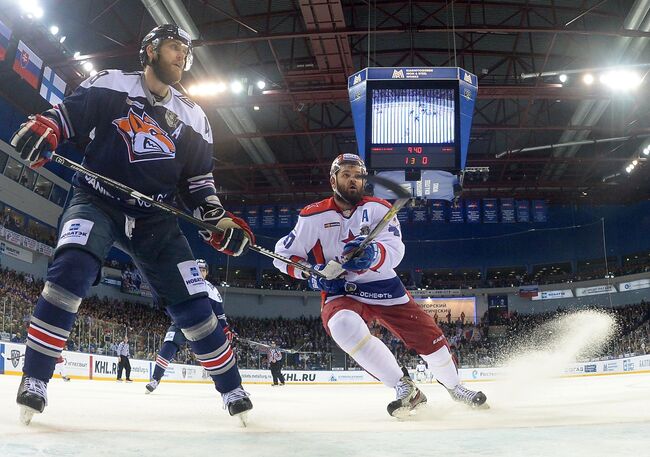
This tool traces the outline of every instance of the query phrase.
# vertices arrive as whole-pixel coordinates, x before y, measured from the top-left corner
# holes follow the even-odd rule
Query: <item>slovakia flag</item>
[[[12,32],[7,26],[0,21],[0,61],[5,60],[6,54],[9,44],[11,38]]]
[[[39,89],[39,80],[41,71],[43,64],[42,60],[21,41],[19,41],[13,68],[23,79],[35,89]]]

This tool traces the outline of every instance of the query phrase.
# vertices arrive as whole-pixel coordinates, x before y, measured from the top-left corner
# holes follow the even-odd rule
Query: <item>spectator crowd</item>
[[[67,350],[112,355],[123,336],[128,335],[134,358],[154,360],[170,321],[163,311],[142,303],[92,296],[83,301],[78,318],[67,345]],[[298,319],[237,317],[229,316],[231,326],[240,337],[234,344],[241,368],[266,368],[266,351],[257,343],[268,344],[272,341],[285,351],[285,369],[327,369],[331,367],[332,341],[325,331],[319,317],[302,317]],[[499,322],[489,322],[487,313],[476,324],[462,316],[452,318],[450,313],[438,322],[447,337],[453,353],[461,366],[488,366],[496,362],[535,328],[563,313],[563,309],[553,312],[537,314],[520,314],[514,312],[501,317]],[[0,268],[0,339],[25,343],[26,331],[34,304],[44,284],[30,275]],[[646,353],[650,348],[650,304],[643,302],[637,304],[607,309],[618,321],[618,334],[599,355],[603,357],[615,357]],[[371,333],[383,340],[404,366],[415,367],[418,357],[385,329],[376,323],[371,323]],[[177,354],[176,361],[180,363],[195,363],[189,348],[185,347]],[[353,360],[347,359],[347,368],[357,367]]]

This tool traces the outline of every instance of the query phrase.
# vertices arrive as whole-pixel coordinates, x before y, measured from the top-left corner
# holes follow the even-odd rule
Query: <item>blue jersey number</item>
[[[284,247],[287,249],[289,249],[293,243],[295,239],[295,234],[296,233],[292,232],[290,234],[286,236],[283,242]]]

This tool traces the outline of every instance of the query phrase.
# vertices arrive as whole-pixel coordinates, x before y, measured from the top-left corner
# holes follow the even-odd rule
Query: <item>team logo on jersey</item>
[[[348,236],[345,239],[341,240],[341,242],[346,243],[350,242],[356,238],[356,236],[349,230]]]
[[[365,225],[360,228],[360,235],[367,236],[370,232],[370,228],[367,226]]]
[[[144,112],[141,116],[130,109],[127,115],[128,116],[112,121],[122,136],[127,146],[129,153],[129,159],[131,163],[145,161],[168,159],[175,159],[175,144],[164,130],[159,126],[155,120]]]
[[[167,110],[165,114],[165,119],[167,123],[168,126],[173,129],[177,126],[178,122],[178,116],[173,112],[169,110]]]

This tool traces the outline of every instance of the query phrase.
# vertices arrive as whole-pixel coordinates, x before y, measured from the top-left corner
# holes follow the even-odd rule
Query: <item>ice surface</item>
[[[568,456],[646,456],[650,447],[650,373],[555,379],[548,380],[526,394],[526,389],[520,388],[514,393],[510,382],[470,383],[469,387],[481,389],[487,394],[491,409],[486,411],[472,410],[452,402],[445,390],[437,384],[420,384],[429,399],[429,405],[413,419],[400,422],[387,415],[385,407],[395,394],[381,385],[289,385],[282,387],[246,385],[254,403],[249,426],[244,429],[222,409],[221,400],[211,385],[164,383],[151,395],[145,395],[144,383],[122,383],[74,380],[68,383],[55,379],[49,386],[49,405],[43,414],[35,416],[30,427],[19,425],[15,394],[20,378],[13,376],[0,376],[0,457],[27,456],[165,456],[214,456],[241,457],[264,456],[364,456],[375,457],[411,455],[464,457],[501,456],[551,457]]]

